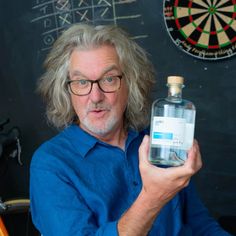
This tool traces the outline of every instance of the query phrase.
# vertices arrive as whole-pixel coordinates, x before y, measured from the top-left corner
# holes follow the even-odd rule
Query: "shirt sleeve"
[[[67,235],[80,236],[88,236],[92,235],[101,236],[118,236],[117,225],[117,221],[111,222],[107,222],[106,224],[98,226],[96,218],[76,189],[72,186],[70,182],[56,173],[46,170],[39,169],[31,166],[30,175],[30,189],[31,211],[33,223],[43,236],[63,236]]]
[[[207,209],[200,200],[200,199],[197,194],[196,190],[192,182],[192,180],[189,185],[184,191],[184,198],[185,204],[184,215],[185,213],[184,219],[186,220],[186,224],[190,226],[192,230],[194,236],[196,235],[207,236],[230,236],[230,234],[223,230],[217,222],[211,217],[210,217],[209,213]]]

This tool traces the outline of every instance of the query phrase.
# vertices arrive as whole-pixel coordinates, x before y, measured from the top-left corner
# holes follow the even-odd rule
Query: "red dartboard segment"
[[[216,60],[232,56],[236,53],[236,0],[217,0],[213,1],[201,0],[193,0],[189,1],[183,0],[164,0],[164,16],[166,28],[173,42],[183,51],[195,57],[202,59]]]
[[[232,40],[231,38],[231,43],[232,43],[236,42],[236,35]]]
[[[222,29],[225,31],[231,26],[227,25]]]
[[[203,29],[202,29],[198,26],[196,29],[201,32],[203,32]]]
[[[209,31],[210,35],[216,35],[218,33],[215,31],[210,31],[210,33]],[[209,44],[209,46],[210,46],[210,45]]]
[[[188,7],[189,9],[192,8],[192,1],[189,1]]]
[[[179,23],[179,20],[177,19],[175,19],[175,22],[178,29],[179,31],[181,28],[181,27]]]
[[[191,43],[192,45],[196,45],[198,43],[190,38],[187,38],[187,41]]]
[[[211,49],[219,49],[220,48],[219,45],[209,45],[208,48]]]
[[[175,0],[174,6],[177,7],[179,6],[179,0]]]
[[[192,23],[193,22],[193,18],[191,14],[189,17],[189,21]]]

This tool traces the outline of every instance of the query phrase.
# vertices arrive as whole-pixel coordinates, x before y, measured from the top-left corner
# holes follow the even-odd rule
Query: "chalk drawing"
[[[71,25],[78,22],[85,22],[97,24],[102,24],[127,25],[133,28],[138,29],[144,28],[144,23],[139,9],[137,4],[137,0],[54,0],[50,1],[42,0],[35,0],[32,9],[35,17],[32,19],[31,23],[35,23],[39,24],[42,29],[41,35],[40,35],[42,43],[40,50],[44,51],[50,49],[55,41],[62,32]],[[139,32],[132,32],[133,39],[147,38],[148,36],[143,30],[139,30]],[[128,9],[132,9],[132,14]],[[136,27],[132,27],[132,23],[134,26]]]

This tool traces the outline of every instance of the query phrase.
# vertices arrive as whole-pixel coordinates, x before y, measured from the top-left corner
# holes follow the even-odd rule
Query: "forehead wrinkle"
[[[117,65],[115,64],[108,66],[107,68],[103,69],[102,74],[102,75],[113,70],[115,70],[119,71],[119,69]]]
[[[86,78],[86,77],[83,73],[76,69],[77,70],[73,70],[71,74],[71,77],[76,76],[81,76]]]
[[[119,71],[119,69],[117,65],[115,64],[109,66],[108,67],[103,69],[101,75],[100,74],[99,78],[103,76],[105,74],[113,70],[115,70]],[[71,75],[72,79],[74,76],[81,76],[87,79],[89,78],[77,69],[73,71],[72,71]]]

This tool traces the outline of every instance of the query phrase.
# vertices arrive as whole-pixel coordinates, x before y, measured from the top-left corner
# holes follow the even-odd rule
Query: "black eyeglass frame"
[[[88,93],[80,95],[81,94],[78,94],[74,93],[72,89],[71,88],[70,84],[74,82],[75,81],[80,81],[78,80],[67,80],[67,84],[71,93],[75,94],[73,95],[81,96],[85,96],[91,93],[93,86],[93,84],[97,83],[100,90],[105,93],[113,93],[120,89],[121,85],[121,79],[123,78],[123,74],[115,76],[110,76],[110,77],[114,77],[119,78],[120,84],[118,88],[116,90],[112,91],[104,91],[101,87],[99,82],[105,78],[101,78],[96,80],[84,80],[88,82],[89,82],[91,86],[90,85],[90,89]],[[109,78],[109,76],[107,77]]]

